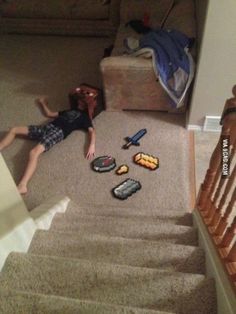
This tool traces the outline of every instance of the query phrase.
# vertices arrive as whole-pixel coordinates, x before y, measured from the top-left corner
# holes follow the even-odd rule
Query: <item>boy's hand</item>
[[[46,97],[42,97],[37,99],[36,98],[36,102],[39,106],[40,104],[40,108],[43,112],[46,117],[50,118],[54,118],[58,117],[59,113],[56,111],[51,111],[48,107],[48,101]]]
[[[48,100],[46,96],[44,97],[37,98],[36,101],[35,99],[36,104],[43,108],[46,104],[47,107],[48,103]]]
[[[93,144],[89,146],[86,156],[86,159],[90,159],[89,160],[93,158],[94,158],[95,154],[95,144],[94,146]]]

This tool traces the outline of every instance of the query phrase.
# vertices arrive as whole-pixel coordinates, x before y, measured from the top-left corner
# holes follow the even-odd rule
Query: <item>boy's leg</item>
[[[27,185],[28,183],[35,171],[37,166],[39,156],[45,151],[45,149],[44,145],[40,144],[38,144],[30,151],[28,163],[26,167],[26,169],[18,185],[18,191],[22,194],[26,194],[27,192]]]
[[[4,150],[3,149],[11,144],[17,135],[23,135],[27,136],[29,133],[28,127],[22,126],[24,127],[14,127],[10,129],[10,130],[4,138],[0,142],[0,151]]]
[[[27,193],[27,185],[29,181],[34,173],[36,169],[39,157],[43,152],[48,150],[57,143],[64,139],[64,135],[62,130],[49,123],[49,124],[45,125],[43,128],[35,126],[29,127],[29,137],[31,138],[38,137],[38,140],[40,140],[40,143],[35,146],[30,152],[29,156],[29,160],[24,174],[18,185],[18,189],[21,194],[23,194]]]

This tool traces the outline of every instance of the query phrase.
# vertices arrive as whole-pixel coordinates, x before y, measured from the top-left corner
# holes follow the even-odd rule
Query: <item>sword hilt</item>
[[[131,140],[130,142],[127,143],[122,146],[123,149],[128,149],[132,144]]]
[[[128,149],[131,145],[140,146],[140,143],[135,141],[129,140],[129,141],[121,147],[124,149]]]
[[[146,135],[147,130],[145,129],[143,129],[141,130],[132,137],[127,137],[125,138],[127,142],[127,143],[122,146],[123,149],[128,149],[131,145],[140,146],[140,143],[138,141],[145,133]]]

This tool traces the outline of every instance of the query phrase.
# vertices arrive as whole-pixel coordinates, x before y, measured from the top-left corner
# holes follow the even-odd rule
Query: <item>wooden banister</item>
[[[235,188],[231,199],[229,203],[223,216],[219,218],[219,223],[216,228],[214,232],[214,234],[219,235],[219,236],[223,235],[223,234],[227,227],[227,222],[229,217],[233,210],[234,205],[236,201],[236,188]]]
[[[225,204],[227,197],[228,194],[234,183],[235,183],[234,180],[236,173],[236,164],[229,179],[227,183],[223,194],[220,200],[218,208],[221,210]],[[231,157],[230,159],[232,159]],[[223,178],[222,180],[224,180]]]
[[[236,200],[236,142],[236,84],[232,90],[234,96],[226,101],[222,115],[221,121],[222,127],[221,133],[217,144],[210,159],[209,166],[204,181],[201,185],[196,206],[202,217],[202,219],[206,226],[218,252],[224,266],[232,282],[234,282],[234,286],[236,286],[236,242],[235,238],[236,232],[236,210],[235,206]]]
[[[207,204],[207,198],[209,202],[210,196],[210,192],[213,185],[214,179],[217,172],[217,168],[219,167],[221,162],[220,150],[221,144],[221,143],[220,139],[214,151],[210,160],[209,167],[206,174],[205,179],[202,185],[201,186],[201,192],[198,201],[197,205],[200,211],[207,211],[206,202]]]
[[[236,216],[235,216],[233,221],[231,225],[231,226],[228,227],[222,239],[218,244],[219,248],[229,247],[235,236],[236,232]]]
[[[223,208],[226,204],[227,200],[227,198],[231,190],[232,186],[234,186],[235,177],[236,171],[236,167],[235,165],[234,170],[230,176],[229,180],[227,182],[222,196],[213,216],[209,223],[210,226],[216,227],[220,221],[222,216],[226,218],[227,220],[229,215],[233,209],[234,204],[235,200],[231,199],[231,206],[230,203],[225,212],[223,215]],[[223,180],[225,179],[221,179],[221,181]],[[220,183],[219,186],[221,186]]]
[[[229,252],[226,258],[227,261],[230,262],[236,262],[236,242],[235,242]]]

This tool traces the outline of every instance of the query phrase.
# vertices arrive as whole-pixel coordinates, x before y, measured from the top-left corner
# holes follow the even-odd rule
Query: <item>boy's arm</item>
[[[51,111],[48,107],[48,103],[46,98],[41,98],[37,100],[41,107],[46,117],[50,118],[54,118],[58,117],[59,113],[55,111]]]
[[[92,159],[90,158],[94,157],[95,153],[95,131],[93,127],[89,127],[88,129],[89,137],[89,145],[88,150],[86,155],[86,159]]]

